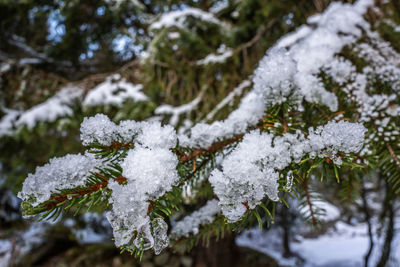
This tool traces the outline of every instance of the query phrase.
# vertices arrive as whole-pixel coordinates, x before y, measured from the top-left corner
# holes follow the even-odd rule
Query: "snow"
[[[356,73],[356,68],[350,61],[345,59],[341,57],[334,57],[333,60],[324,66],[324,71],[331,77],[340,85],[344,84],[351,79],[352,73]]]
[[[1,62],[0,65],[0,75],[7,72],[12,68],[11,64],[5,62]]]
[[[176,146],[176,137],[174,129],[170,126],[166,126],[162,127],[159,122],[148,122],[138,123],[131,121],[127,123],[131,130],[135,128],[137,135],[134,148],[129,150],[125,158],[121,164],[122,170],[122,175],[127,178],[127,185],[121,185],[115,182],[109,182],[108,187],[113,191],[109,201],[112,205],[112,210],[106,215],[112,227],[116,246],[127,246],[131,251],[134,247],[138,247],[143,241],[145,249],[153,248],[156,254],[159,254],[169,243],[167,234],[168,226],[162,219],[156,219],[151,221],[148,215],[149,201],[155,201],[167,192],[171,190],[173,186],[179,182],[179,178],[176,168],[178,164],[177,156],[170,149]],[[131,244],[131,239],[136,231],[137,235]],[[120,123],[118,131],[122,128]],[[102,114],[101,119],[106,118]]]
[[[274,201],[278,201],[278,182],[279,174],[272,168],[268,166],[263,166],[259,163],[268,153],[271,148],[272,136],[265,134],[260,135],[259,131],[253,131],[245,137],[235,150],[224,159],[222,166],[223,171],[215,170],[211,173],[209,180],[213,188],[215,193],[219,199],[219,204],[225,217],[232,222],[239,220],[242,215],[246,212],[245,202],[250,208],[254,208],[266,195]]]
[[[312,203],[314,210],[317,210],[321,212],[318,216],[318,220],[324,222],[328,222],[336,220],[340,218],[341,213],[339,209],[339,208],[328,202],[320,199],[316,200],[315,199]],[[306,217],[310,215],[310,213],[309,206],[302,206],[299,210],[300,214],[302,214],[306,216]]]
[[[264,105],[263,101],[255,92],[251,91],[246,96],[242,98],[241,102],[237,110],[233,111],[225,121],[218,121],[211,124],[201,123],[196,124],[193,128],[190,129],[189,136],[185,135],[179,135],[179,142],[182,146],[186,146],[196,148],[207,148],[217,141],[218,139],[234,137],[234,135],[242,133],[251,126],[256,125],[262,117],[264,110]]]
[[[341,165],[341,159],[335,155],[339,152],[350,153],[360,151],[364,143],[364,137],[367,131],[367,130],[361,123],[351,123],[343,121],[335,122],[330,121],[324,127],[320,126],[315,129],[309,129],[309,137],[308,135],[310,156],[314,157],[316,153],[320,157],[324,157],[324,155],[330,157],[336,164]]]
[[[96,143],[107,146],[117,142],[134,144],[121,163],[123,177],[128,178],[125,185],[110,180],[108,187],[112,192],[109,201],[113,208],[106,216],[112,227],[116,246],[127,246],[130,251],[144,243],[144,249],[153,248],[157,255],[168,245],[168,227],[165,221],[159,218],[151,220],[149,214],[149,203],[160,198],[180,181],[177,173],[178,157],[171,151],[179,141],[179,145],[194,148],[207,148],[218,140],[246,133],[241,141],[211,174],[209,180],[218,199],[211,201],[204,207],[177,223],[171,235],[175,237],[196,234],[200,226],[213,220],[220,211],[231,222],[238,221],[248,208],[253,209],[267,196],[273,201],[278,201],[278,185],[279,173],[293,162],[297,163],[305,157],[316,158],[331,158],[337,165],[342,163],[338,153],[358,153],[364,145],[366,129],[362,124],[343,121],[331,121],[324,125],[308,129],[308,134],[298,131],[277,136],[257,130],[247,131],[257,125],[263,117],[265,108],[288,101],[301,111],[303,101],[327,106],[333,112],[337,110],[338,102],[336,95],[326,90],[318,74],[324,70],[341,85],[354,78],[353,88],[348,88],[349,92],[357,93],[361,104],[374,100],[370,106],[376,107],[375,102],[381,101],[383,108],[396,98],[392,96],[367,97],[364,89],[369,70],[365,69],[364,74],[354,77],[350,74],[355,70],[350,62],[336,56],[344,47],[357,41],[370,28],[362,16],[372,1],[364,0],[352,5],[335,2],[323,13],[309,18],[310,25],[280,40],[277,45],[270,49],[261,61],[253,76],[254,87],[241,101],[238,108],[223,121],[216,121],[211,124],[197,123],[187,134],[177,134],[172,126],[161,126],[160,122],[147,122],[125,121],[116,124],[103,114],[84,119],[81,128],[81,141],[86,146]],[[74,187],[84,184],[86,176],[103,162],[88,154],[81,154],[52,159],[49,164],[37,168],[36,173],[28,176],[18,197],[35,205],[46,200],[58,189]],[[85,106],[104,104],[121,105],[127,98],[143,102],[148,98],[140,91],[142,86],[128,83],[118,75],[113,75],[90,91],[83,102]],[[192,8],[165,13],[158,22],[152,24],[151,29],[175,26],[181,28],[185,26],[186,17],[190,16],[213,23],[219,23],[212,14]],[[27,125],[34,125],[36,117],[45,120],[39,114],[54,112],[53,105],[68,102],[70,98],[57,96],[31,110],[29,116],[22,112],[20,119]],[[172,114],[170,125],[176,125],[181,114],[188,113],[197,106],[201,98],[201,93],[196,99],[180,107],[162,106],[156,110],[156,114]],[[232,54],[232,50],[222,46],[218,55],[208,55],[201,63],[221,62]],[[220,109],[252,83],[246,80],[242,83],[215,108]],[[327,211],[326,221],[338,218],[338,211],[328,203],[322,202],[318,204]],[[67,104],[56,115],[73,113]],[[289,191],[293,175],[288,173],[286,186]],[[308,248],[315,248],[310,240],[302,249],[305,254]],[[385,128],[391,121],[380,121],[380,125]],[[375,51],[362,47],[368,56]],[[17,115],[9,110],[6,118]],[[8,118],[3,125],[12,124]],[[338,224],[337,229],[348,227]],[[398,73],[393,66],[391,73]],[[369,105],[363,105],[364,112]],[[356,90],[358,84],[362,85]]]
[[[143,146],[149,148],[155,148],[170,149],[175,147],[177,142],[177,138],[176,133],[173,127],[169,125],[161,126],[160,122],[141,122],[141,133],[137,136],[136,141]]]
[[[111,228],[104,213],[100,214],[91,212],[88,212],[82,215],[82,219],[85,224],[85,228],[77,228],[76,225],[75,220],[69,218],[69,219],[65,220],[64,225],[69,228],[70,228],[80,244],[86,244],[101,243],[106,242],[110,240],[111,232]]]
[[[255,208],[265,196],[274,201],[278,201],[278,186],[279,172],[294,162],[298,162],[306,156],[313,158],[317,157],[322,158],[330,157],[337,164],[341,165],[341,159],[336,154],[340,152],[349,153],[360,151],[364,143],[364,136],[367,129],[361,124],[341,121],[337,122],[332,121],[315,129],[309,128],[309,134],[306,138],[300,131],[295,134],[287,133],[282,136],[275,136],[255,130],[245,135],[242,142],[222,161],[222,171],[215,169],[209,179],[215,193],[220,200],[219,204],[225,217],[231,222],[238,221],[245,212],[247,207],[251,209]]]
[[[306,25],[301,25],[303,26],[298,27],[295,32],[287,34],[277,41],[276,47],[279,48],[283,48],[292,46],[294,44],[300,40],[306,37],[312,32],[312,28]]]
[[[150,25],[150,30],[156,30],[169,27],[175,27],[184,29],[187,17],[193,17],[199,20],[206,21],[204,22],[215,24],[220,24],[221,22],[211,13],[209,13],[197,8],[188,7],[182,10],[173,11],[163,14],[159,20]]]
[[[128,183],[132,182],[135,188],[130,188],[136,193],[136,198],[140,200],[149,198],[155,200],[154,196],[159,196],[166,192],[171,190],[171,185],[176,183],[178,180],[176,169],[178,162],[176,155],[172,153],[169,149],[159,147],[150,149],[138,146],[128,152],[127,156],[121,164],[123,171],[122,175],[128,179]]]
[[[200,102],[203,96],[203,92],[201,92],[197,97],[190,102],[186,104],[176,107],[169,105],[166,104],[158,106],[154,112],[154,113],[158,115],[165,114],[170,114],[172,115],[169,121],[169,125],[175,126],[178,124],[180,116],[183,114],[187,114],[194,110]]]
[[[218,1],[211,7],[209,11],[214,14],[216,14],[229,7],[229,1],[225,0],[221,1]]]
[[[13,239],[0,239],[0,267],[4,267],[13,266],[19,263],[18,260],[27,255],[39,246],[45,243],[45,234],[48,228],[49,224],[41,222],[39,223],[34,223],[29,226],[29,228],[23,231],[18,231],[15,233],[13,233]]]
[[[39,122],[54,122],[58,118],[68,116],[73,116],[73,111],[71,107],[74,101],[75,101],[81,97],[82,93],[81,89],[77,87],[64,87],[54,96],[50,98],[46,101],[22,113],[16,123],[17,127],[21,127],[25,124],[30,130]]]
[[[83,145],[87,146],[93,143],[98,143],[105,146],[109,146],[114,142],[119,142],[123,144],[134,142],[150,148],[160,147],[163,148],[172,148],[176,146],[177,139],[175,131],[173,127],[168,125],[162,127],[159,121],[139,122],[129,120],[120,122],[118,125],[113,122],[104,114],[96,114],[95,116],[84,119],[81,125],[81,138]]]
[[[80,88],[73,86],[67,86],[63,88],[56,94],[42,103],[31,108],[25,111],[20,111],[2,108],[6,115],[0,120],[0,136],[13,134],[17,130],[19,130],[25,126],[29,129],[33,128],[40,122],[55,122],[59,117],[73,116],[72,104],[82,96],[82,91]]]
[[[0,240],[0,267],[8,267],[12,256],[12,244],[10,240]]]
[[[126,99],[131,99],[135,102],[145,101],[149,98],[141,91],[143,87],[142,85],[135,85],[126,81],[126,79],[121,77],[119,74],[114,74],[114,75],[107,77],[105,81],[101,83],[89,91],[84,100],[83,103],[84,106],[111,105],[121,106]]]
[[[249,80],[244,80],[236,87],[220,102],[218,104],[206,117],[205,120],[208,121],[212,120],[218,111],[219,111],[228,104],[232,104],[233,101],[236,96],[240,96],[245,88],[250,87],[251,83]]]
[[[204,59],[199,60],[195,63],[198,65],[205,65],[217,63],[224,63],[227,59],[233,55],[233,51],[231,48],[227,48],[225,45],[221,45],[217,50],[217,54],[212,53],[212,54],[207,55]]]
[[[102,161],[97,159],[91,154],[74,154],[76,155],[69,154],[65,156],[57,158],[52,158],[49,163],[37,168],[35,174],[29,174],[23,184],[22,191],[18,193],[18,197],[25,201],[29,201],[34,206],[47,200],[50,198],[51,194],[56,193],[61,189],[67,189],[85,185],[85,179],[93,172],[102,165]]]
[[[82,144],[86,146],[96,142],[103,145],[109,146],[114,141],[119,141],[114,139],[116,139],[117,125],[109,119],[106,115],[102,114],[97,114],[93,117],[86,118],[86,116],[81,124],[80,132],[81,130],[81,136]]]
[[[83,93],[82,88],[76,86],[68,85],[59,90],[56,94],[45,101],[25,111],[21,111],[4,108],[2,109],[5,114],[0,121],[0,136],[10,135],[26,126],[30,131],[40,122],[46,122],[50,123],[55,121],[60,118],[74,115],[73,106],[75,102],[82,101]],[[83,105],[87,107],[99,105],[116,105],[121,106],[125,100],[130,99],[136,102],[148,100],[147,96],[141,91],[143,85],[135,85],[128,82],[118,74],[108,77],[105,81],[94,88],[87,94],[83,101]]]
[[[367,223],[360,223],[353,225],[339,221],[325,233],[315,238],[309,238],[298,235],[290,243],[291,250],[300,256],[306,261],[300,265],[307,267],[318,266],[344,266],[355,267],[364,265],[364,257],[369,248],[369,241]],[[297,266],[301,264],[294,258],[286,258],[282,256],[282,229],[274,228],[262,233],[257,227],[243,232],[236,240],[237,245],[251,248],[271,256],[278,261],[279,265]],[[392,243],[391,258],[391,266],[397,266],[396,264],[400,263],[400,256],[397,252],[400,247],[400,236],[396,235]],[[376,262],[379,256],[376,245],[370,260],[370,266],[374,266],[374,262]],[[375,235],[375,242],[379,240],[379,236]]]
[[[177,222],[173,227],[171,231],[170,238],[177,240],[183,237],[188,237],[192,234],[194,235],[198,234],[200,227],[211,223],[214,221],[216,216],[220,214],[220,209],[218,205],[218,200],[209,200],[205,205],[191,214],[185,217],[180,221]]]
[[[0,137],[3,136],[8,136],[12,135],[14,131],[13,130],[15,122],[20,115],[22,113],[16,110],[15,110],[3,108],[2,111],[3,112],[5,113],[1,119],[0,122]]]
[[[312,103],[320,103],[326,105],[333,112],[337,110],[338,103],[337,98],[333,93],[326,91],[318,75],[321,70],[325,65],[329,65],[337,54],[347,45],[353,43],[362,36],[361,28],[366,31],[369,30],[369,24],[364,20],[362,16],[367,6],[373,2],[368,0],[366,1],[359,1],[356,5],[342,4],[337,2],[331,3],[324,13],[316,15],[308,19],[308,22],[316,25],[314,30],[307,26],[300,27],[296,32],[280,40],[277,45],[269,51],[264,59],[262,59],[254,75],[254,89],[260,91],[268,103],[273,104],[281,103],[290,100],[297,102],[299,107],[303,99]]]
[[[266,56],[261,60],[258,67],[255,71],[253,79],[254,87],[242,100],[237,110],[231,113],[226,120],[209,124],[199,123],[192,128],[188,136],[179,135],[179,143],[185,146],[206,148],[219,139],[228,138],[236,134],[243,133],[250,127],[254,127],[262,118],[265,109],[269,106],[287,101],[297,103],[297,108],[301,111],[301,104],[303,100],[328,106],[331,111],[336,111],[338,105],[337,96],[325,89],[318,75],[322,68],[329,65],[333,60],[335,55],[341,51],[345,46],[355,42],[360,38],[362,33],[361,29],[368,31],[370,26],[363,18],[366,8],[374,3],[370,0],[362,0],[353,5],[336,2],[332,3],[325,12],[312,19],[314,25],[311,29],[304,28],[289,37],[292,39],[283,39],[275,46],[268,51]]]

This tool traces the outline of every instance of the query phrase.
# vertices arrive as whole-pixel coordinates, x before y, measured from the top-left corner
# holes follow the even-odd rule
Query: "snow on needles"
[[[221,22],[211,13],[209,13],[197,8],[186,8],[182,10],[173,11],[163,14],[159,20],[150,25],[150,29],[153,30],[169,27],[185,28],[185,24],[187,17],[193,17],[200,20],[210,23],[215,24],[220,24]]]
[[[231,48],[227,48],[225,45],[221,45],[217,50],[217,54],[212,53],[212,54],[207,55],[204,59],[199,60],[195,63],[198,65],[206,65],[214,63],[224,63],[227,59],[233,55],[233,51]]]
[[[14,110],[3,108],[4,115],[0,122],[0,137],[6,135],[10,135],[24,127],[26,127],[31,130],[40,122],[53,122],[60,118],[74,115],[73,106],[74,102],[82,101],[83,95],[83,89],[76,86],[65,86],[53,96],[41,103],[25,111]],[[118,74],[106,77],[106,80],[89,91],[89,92],[83,100],[83,106],[90,107],[100,105],[114,105],[121,106],[125,100],[130,99],[136,102],[145,101],[149,99],[141,90],[143,85],[135,85],[128,82]]]
[[[165,104],[160,106],[156,108],[155,113],[156,114],[170,114],[172,115],[169,121],[169,125],[175,126],[179,123],[180,115],[189,113],[197,107],[197,106],[200,102],[202,98],[204,93],[203,94],[203,90],[197,97],[190,102],[186,104],[176,107],[174,107],[170,105]]]
[[[258,68],[255,72],[254,79],[254,89],[263,95],[269,105],[283,102],[291,99],[298,102],[299,107],[303,99],[309,102],[316,103],[320,103],[328,106],[331,111],[336,111],[338,104],[337,98],[333,93],[326,91],[322,82],[318,76],[322,68],[333,60],[335,55],[341,51],[343,47],[354,42],[362,36],[362,30],[366,31],[369,30],[369,24],[364,20],[362,16],[366,10],[367,4],[373,2],[368,0],[366,1],[359,1],[356,5],[343,4],[336,2],[331,4],[324,13],[313,16],[307,20],[314,25],[315,29],[310,26],[302,26],[295,33],[281,39],[275,47],[271,49],[260,63]]]
[[[131,99],[136,102],[148,100],[147,96],[140,90],[144,87],[141,85],[135,85],[128,82],[118,74],[114,74],[114,75],[107,77],[105,81],[96,86],[95,88],[91,89],[84,99],[83,104],[84,106],[109,105],[114,105],[121,106],[126,99]]]
[[[337,111],[338,101],[336,95],[326,90],[318,75],[323,67],[329,66],[336,54],[342,50],[344,46],[353,43],[361,37],[363,31],[369,31],[369,24],[362,18],[368,6],[374,3],[370,0],[362,0],[353,5],[335,2],[330,5],[325,12],[309,19],[313,26],[303,26],[296,32],[284,37],[272,48],[268,51],[266,56],[261,60],[258,67],[255,71],[253,79],[254,87],[242,100],[237,110],[231,113],[226,120],[215,122],[211,124],[199,123],[192,128],[189,136],[179,135],[180,144],[184,146],[206,148],[219,139],[231,137],[236,134],[243,133],[250,127],[256,125],[262,118],[265,109],[272,105],[288,101],[296,103],[298,108],[302,108],[301,104],[303,100],[308,102],[326,105],[332,111]]]
[[[106,215],[114,231],[115,244],[132,250],[136,247],[153,248],[157,254],[168,245],[167,224],[160,218],[151,220],[148,214],[150,202],[158,199],[178,184],[179,178],[176,168],[179,162],[177,156],[171,151],[178,145],[193,148],[207,148],[217,141],[244,133],[259,123],[266,109],[272,105],[288,101],[295,104],[300,110],[303,101],[326,105],[332,112],[337,109],[338,101],[335,95],[325,89],[318,75],[323,68],[343,83],[352,69],[348,62],[334,58],[346,46],[361,38],[362,30],[368,31],[369,27],[362,17],[371,0],[364,0],[352,5],[335,2],[323,13],[309,19],[310,27],[300,33],[290,35],[290,40],[282,39],[261,61],[253,77],[254,88],[241,101],[238,108],[223,121],[217,121],[211,124],[199,123],[191,129],[189,135],[177,135],[172,126],[163,126],[158,122],[146,122],[124,121],[117,124],[104,115],[100,114],[84,120],[81,126],[81,142],[87,146],[98,144],[108,146],[116,142],[134,144],[134,148],[129,150],[121,163],[122,173],[128,179],[125,185],[110,180],[108,187],[112,192],[109,200],[113,209]],[[323,126],[308,129],[308,135],[299,131],[278,136],[254,130],[244,135],[243,139],[221,163],[221,168],[213,171],[209,180],[218,199],[218,204],[224,216],[231,222],[239,220],[248,208],[254,208],[266,196],[275,201],[279,199],[278,182],[281,171],[293,163],[298,163],[305,157],[331,158],[336,164],[342,164],[338,153],[356,153],[363,147],[366,130],[362,124],[332,121]],[[49,164],[38,168],[35,174],[29,174],[19,195],[24,201],[33,200],[33,205],[46,200],[58,189],[83,185],[84,178],[102,162],[87,154],[52,159]],[[195,234],[199,226],[212,220],[219,211],[215,200],[176,225],[173,235],[184,235]],[[193,16],[215,23],[213,15],[197,9],[188,8],[183,10],[170,12],[152,25],[153,29],[169,26],[184,27],[185,16]],[[94,103],[108,97],[109,88],[119,89],[125,81],[121,80],[114,86],[111,78],[92,92],[94,96],[87,95],[87,103]],[[136,95],[138,89],[127,90],[109,103],[120,104],[123,97]],[[339,70],[337,66],[344,66],[344,71]]]
[[[158,147],[167,148],[172,148],[176,146],[177,140],[176,132],[172,126],[167,125],[162,127],[160,122],[138,122],[130,120],[120,122],[118,125],[113,122],[104,114],[98,114],[92,117],[85,118],[81,125],[81,138],[83,145],[87,146],[93,143],[98,143],[105,146],[109,146],[114,142],[119,142],[123,144],[134,142],[150,148]]]
[[[67,86],[59,90],[59,92],[42,103],[22,112],[16,110],[4,109],[7,115],[3,117],[0,122],[1,129],[0,130],[0,136],[12,134],[15,130],[18,130],[26,126],[29,129],[33,129],[38,122],[55,122],[59,117],[72,116],[74,111],[71,107],[73,103],[81,98],[83,92],[79,87],[71,86]]]
[[[24,182],[22,190],[18,195],[23,201],[34,200],[30,202],[33,206],[39,205],[38,204],[50,199],[51,194],[57,193],[59,189],[67,189],[85,185],[85,179],[103,163],[101,160],[95,158],[93,154],[77,154],[75,155],[69,154],[65,156],[57,158],[52,158],[48,164],[36,168],[36,172],[33,174],[29,174]]]
[[[143,244],[145,249],[153,248],[157,255],[168,245],[167,224],[161,219],[150,221],[148,214],[149,201],[155,201],[167,192],[171,190],[173,185],[176,185],[179,179],[176,169],[178,162],[177,156],[170,150],[176,146],[177,140],[176,133],[172,126],[161,126],[160,122],[146,122],[124,121],[117,125],[106,116],[98,113],[95,117],[85,118],[81,126],[81,138],[84,145],[89,145],[93,143],[98,143],[104,145],[110,145],[114,142],[128,143],[133,142],[135,147],[129,150],[126,157],[121,163],[122,175],[127,178],[127,185],[122,185],[113,181],[109,182],[108,186],[112,191],[110,202],[113,206],[107,217],[113,229],[116,247],[125,246],[130,250]],[[138,233],[132,244],[131,240],[134,233]]]
[[[266,195],[273,201],[278,201],[278,188],[279,170],[283,170],[293,162],[297,163],[306,156],[313,158],[317,157],[324,158],[328,157],[334,160],[336,164],[341,164],[341,160],[336,154],[340,152],[345,153],[358,152],[363,146],[366,128],[360,124],[341,121],[337,122],[332,121],[324,126],[320,126],[316,129],[309,129],[310,134],[307,138],[299,131],[295,134],[288,133],[281,136],[276,136],[256,130],[245,135],[242,142],[222,161],[222,171],[216,169],[211,173],[210,182],[214,188],[214,192],[220,200],[219,204],[225,217],[230,221],[237,221],[246,211],[247,207],[254,209]]]
[[[207,202],[205,206],[201,207],[200,209],[185,217],[180,221],[176,223],[176,225],[172,228],[170,236],[172,240],[173,239],[177,240],[182,237],[189,237],[190,234],[197,235],[201,226],[209,224],[213,222],[218,214],[220,214],[220,208],[218,205],[218,200],[213,199]]]
[[[126,157],[121,164],[123,176],[127,178],[127,185],[121,185],[116,182],[110,182],[108,186],[112,191],[110,202],[113,206],[112,210],[106,215],[111,224],[113,229],[116,247],[127,246],[130,250],[143,244],[145,249],[153,248],[156,254],[160,253],[162,249],[168,246],[167,225],[163,220],[159,218],[151,221],[148,212],[149,201],[155,201],[167,192],[171,190],[173,185],[177,185],[179,178],[176,169],[178,162],[177,156],[170,150],[175,146],[176,137],[175,142],[171,142],[171,135],[175,132],[168,132],[170,126],[164,128],[158,123],[152,123],[148,124],[140,124],[141,128],[140,132],[137,137],[138,142],[135,142],[135,148],[129,151]],[[136,231],[136,237],[132,244],[130,242]]]

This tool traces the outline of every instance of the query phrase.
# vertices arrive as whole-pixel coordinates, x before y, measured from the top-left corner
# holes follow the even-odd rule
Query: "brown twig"
[[[239,141],[243,138],[243,134],[239,134],[229,139],[227,139],[223,141],[217,142],[212,145],[206,149],[196,149],[191,152],[192,153],[186,154],[183,152],[178,152],[180,155],[179,162],[184,163],[190,161],[200,156],[209,155],[216,152],[221,149],[231,144],[235,143]]]
[[[266,25],[262,27],[254,37],[249,41],[240,45],[236,48],[235,48],[234,52],[238,52],[242,50],[246,49],[252,46],[261,39],[262,36],[275,24],[277,20],[275,19],[271,19]]]
[[[283,134],[287,133],[288,131],[289,130],[287,121],[285,117],[283,117]]]
[[[85,188],[80,188],[64,194],[56,195],[51,196],[48,202],[44,203],[45,206],[49,209],[51,209],[57,206],[57,204],[61,203],[67,200],[68,199],[73,199],[84,196],[85,195],[94,193],[108,186],[108,178],[103,175],[99,173],[96,173],[96,175],[106,180],[106,181],[103,182],[98,184],[86,186]],[[127,179],[125,177],[121,176],[113,179],[120,184],[124,183]]]
[[[400,171],[400,160],[397,156],[390,144],[387,142],[385,142],[385,146],[386,146],[392,159],[395,161],[398,168]]]
[[[311,199],[308,186],[308,182],[306,179],[303,184],[304,189],[306,197],[307,204],[309,208],[311,217],[312,219],[313,225],[316,225],[317,223],[317,222],[312,206]]]
[[[105,149],[110,150],[116,149],[129,148],[133,148],[135,143],[131,142],[125,144],[118,142],[113,142],[112,145],[105,147]]]

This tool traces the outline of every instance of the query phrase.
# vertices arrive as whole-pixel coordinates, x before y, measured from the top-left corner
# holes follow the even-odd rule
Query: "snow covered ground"
[[[283,253],[282,238],[283,232],[282,228],[275,227],[263,232],[257,227],[243,232],[236,240],[237,245],[251,248],[266,254],[275,259],[280,265],[285,266],[325,267],[332,266],[351,267],[364,266],[364,258],[369,248],[368,228],[366,223],[359,223],[352,225],[339,220],[326,233],[314,238],[297,235],[291,240],[290,245],[292,252],[300,256],[304,262],[295,257],[287,258],[283,257]],[[400,266],[400,235],[397,230],[400,230],[400,223],[398,219],[394,230],[398,232],[393,238],[390,256],[387,267],[391,267]],[[385,236],[383,233],[380,237],[374,230],[374,239],[375,245],[369,261],[369,266],[375,266],[381,255],[381,250]],[[372,225],[378,225],[378,222]]]

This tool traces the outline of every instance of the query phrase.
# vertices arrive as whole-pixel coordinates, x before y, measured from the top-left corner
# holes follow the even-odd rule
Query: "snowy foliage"
[[[105,115],[101,114],[97,114],[95,117],[85,118],[81,125],[81,137],[82,143],[86,146],[96,142],[102,145],[108,146],[115,142],[127,143],[135,141],[136,142],[150,148],[160,147],[165,148],[172,148],[176,145],[177,139],[175,131],[170,125],[161,127],[160,122],[147,122],[123,121],[118,125],[113,122]]]
[[[224,107],[229,104],[232,105],[235,97],[240,96],[245,88],[250,87],[251,83],[249,80],[244,80],[236,87],[216,106],[215,107],[206,117],[206,120],[212,120],[218,111],[222,109]]]
[[[222,23],[211,13],[206,12],[200,9],[194,8],[186,8],[182,10],[173,11],[163,14],[159,20],[153,23],[149,29],[156,30],[164,28],[169,27],[186,28],[187,17],[192,17],[198,20],[204,21],[208,23],[217,24]]]
[[[114,105],[121,106],[125,100],[130,99],[135,102],[144,101],[148,100],[147,96],[141,91],[143,85],[135,85],[126,81],[126,79],[122,78],[119,74],[115,74],[106,78],[106,80],[95,87],[96,88],[91,89],[84,99],[83,104],[85,106],[108,105]]]
[[[217,200],[209,200],[206,205],[189,215],[185,217],[180,221],[178,221],[171,231],[170,238],[176,240],[182,237],[187,237],[191,234],[195,235],[199,233],[199,229],[202,225],[206,225],[212,223],[217,215],[220,214],[220,208]]]
[[[253,80],[255,88],[243,98],[237,110],[231,113],[225,121],[212,123],[211,125],[201,123],[194,126],[191,130],[190,137],[180,136],[180,143],[186,146],[206,148],[219,139],[225,137],[230,137],[236,134],[245,132],[249,127],[257,124],[261,119],[265,109],[272,105],[289,101],[297,103],[298,109],[302,108],[301,103],[303,99],[313,103],[321,103],[329,107],[330,111],[336,111],[338,103],[337,97],[332,92],[328,92],[324,87],[318,75],[323,67],[330,65],[336,53],[340,52],[345,46],[354,42],[361,37],[362,31],[359,29],[369,30],[369,25],[362,17],[368,6],[372,4],[371,1],[361,1],[353,6],[348,4],[332,3],[324,13],[311,18],[312,23],[315,24],[315,28],[301,28],[298,32],[290,34],[289,37],[284,37],[272,48],[268,51],[266,56],[261,60],[258,67],[255,71]]]
[[[85,180],[90,174],[103,165],[102,160],[95,158],[93,154],[75,155],[67,155],[63,157],[51,159],[49,163],[41,167],[37,167],[35,174],[29,174],[25,181],[21,192],[19,192],[18,197],[25,201],[29,200],[32,205],[35,206],[49,199],[51,195],[61,189],[67,189],[85,185]]]
[[[169,150],[175,145],[170,139],[170,135],[164,133],[167,128],[163,128],[158,124],[145,124],[141,133],[138,137],[139,142],[134,149],[129,151],[128,154],[121,164],[123,170],[123,174],[127,179],[127,185],[121,185],[115,182],[109,182],[109,188],[113,191],[110,201],[113,206],[112,211],[106,215],[113,228],[116,246],[130,245],[130,241],[134,233],[137,233],[133,245],[137,247],[143,242],[144,249],[154,248],[156,255],[168,245],[168,238],[166,234],[168,228],[165,222],[159,218],[154,221],[150,221],[148,214],[149,200],[155,201],[172,188],[179,180],[176,168],[178,161],[176,155]]]
[[[321,103],[327,106],[332,111],[337,111],[338,102],[337,98],[333,93],[326,91],[322,82],[318,75],[323,67],[330,65],[333,60],[335,55],[339,52],[347,45],[353,43],[362,36],[362,30],[369,31],[369,25],[362,17],[368,6],[372,4],[372,1],[359,1],[353,6],[348,4],[332,3],[324,13],[310,17],[307,21],[314,26],[306,26],[300,27],[298,31],[282,38],[275,47],[271,49],[260,63],[258,68],[255,72],[254,79],[254,87],[257,92],[265,98],[268,104],[276,104],[291,100],[298,103],[299,108],[301,108],[301,101],[304,99],[309,102],[316,103]]]
[[[225,45],[221,45],[217,50],[217,54],[213,54],[213,53],[208,55],[203,59],[196,61],[197,65],[205,65],[217,63],[222,63],[226,61],[227,59],[233,55],[233,52],[231,48],[227,48]]]
[[[173,107],[170,105],[165,104],[160,106],[156,108],[155,113],[156,114],[170,114],[172,115],[169,121],[169,124],[173,126],[177,126],[179,119],[182,114],[187,114],[194,110],[200,102],[202,98],[203,94],[202,91],[197,97],[190,102],[186,104],[177,107]]]
[[[342,122],[330,122],[326,125],[318,127],[315,131],[311,129],[308,138],[299,132],[292,134],[287,133],[282,136],[275,136],[265,133],[261,133],[257,130],[245,135],[242,141],[234,151],[225,158],[222,164],[222,171],[214,170],[211,175],[210,180],[215,192],[219,199],[223,214],[231,221],[237,221],[246,211],[247,206],[252,209],[267,195],[273,201],[278,201],[278,188],[279,170],[283,170],[293,162],[299,163],[301,159],[307,155],[313,159],[317,156],[322,158],[331,157],[341,165],[340,158],[336,157],[337,152],[351,153],[359,151],[363,145],[366,128],[360,124]]]
[[[72,107],[75,101],[77,101],[81,98],[83,91],[78,87],[72,86],[68,86],[61,89],[59,92],[42,103],[31,108],[25,111],[21,111],[5,109],[6,115],[0,120],[0,135],[9,135],[18,130],[24,127],[31,129],[39,122],[53,122],[62,117],[73,116],[73,111]]]
[[[303,26],[279,40],[266,54],[252,76],[253,87],[242,99],[237,108],[225,120],[209,123],[199,122],[187,132],[178,134],[173,127],[178,124],[180,115],[189,113],[199,104],[202,94],[186,105],[175,107],[164,105],[155,110],[155,114],[171,114],[170,125],[163,126],[158,122],[121,121],[118,125],[102,114],[84,119],[81,125],[81,138],[83,145],[100,150],[99,145],[113,149],[113,145],[131,144],[115,162],[120,165],[126,184],[109,179],[107,188],[111,191],[109,201],[113,208],[106,215],[113,229],[116,246],[125,246],[132,250],[153,248],[157,255],[169,243],[167,223],[161,218],[153,219],[150,214],[153,204],[180,183],[180,172],[190,170],[190,175],[196,175],[196,155],[206,155],[216,143],[236,137],[237,142],[228,150],[223,150],[217,163],[211,167],[211,175],[203,178],[209,181],[218,200],[211,200],[206,205],[177,223],[171,231],[171,240],[198,234],[200,227],[212,222],[221,212],[230,223],[239,221],[248,210],[254,209],[267,197],[274,202],[280,200],[280,191],[291,191],[296,170],[304,159],[316,162],[329,162],[339,166],[343,164],[343,158],[358,153],[362,155],[370,153],[365,142],[375,137],[368,134],[365,124],[372,121],[379,134],[392,141],[400,133],[394,128],[392,118],[400,115],[398,96],[400,89],[400,55],[383,42],[370,28],[363,15],[373,1],[365,0],[352,5],[335,2],[323,13],[309,17],[307,26]],[[88,154],[52,159],[49,164],[38,168],[35,174],[29,175],[19,196],[25,201],[33,200],[35,205],[46,200],[59,189],[83,185],[85,177],[103,162]],[[325,108],[331,112],[336,112],[341,104],[355,104],[360,114],[355,123],[347,122],[340,112],[326,118],[323,125],[308,128],[305,123],[300,126],[281,133],[258,129],[267,109],[284,103],[290,106],[289,111],[302,111],[311,104]],[[135,86],[118,77],[111,77],[95,88],[87,96],[83,104],[89,105],[104,104],[121,104],[125,99],[146,100],[139,85]],[[212,14],[193,8],[187,8],[162,15],[160,20],[151,25],[151,29],[170,27],[184,28],[188,16],[212,23],[220,23]],[[346,47],[351,47],[374,65],[364,67],[360,72],[353,63],[338,54]],[[205,118],[211,120],[217,111],[230,102],[252,83],[246,79]],[[211,54],[197,64],[206,64],[224,61],[234,53],[232,49],[224,47],[218,51],[219,55]],[[346,103],[339,103],[339,94],[326,88],[321,73],[328,76],[349,96]],[[367,88],[378,79],[385,81],[393,88],[390,95],[379,92],[369,92]],[[358,42],[364,36],[377,43],[372,46]],[[280,181],[286,177],[286,185]],[[15,114],[9,111],[10,118]]]

